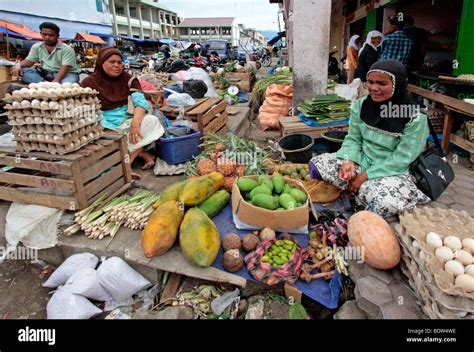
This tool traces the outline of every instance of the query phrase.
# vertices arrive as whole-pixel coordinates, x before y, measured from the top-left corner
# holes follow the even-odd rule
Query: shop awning
[[[6,21],[0,21],[0,26],[1,26],[7,29],[24,37],[25,39],[42,40],[41,34],[32,30],[28,27],[23,25],[13,23]]]
[[[145,42],[145,40],[142,40],[137,38],[129,37],[121,35],[106,34],[100,33],[92,32],[89,34],[96,36],[98,36],[106,38],[119,38],[125,40],[142,43],[143,42]]]
[[[107,43],[98,36],[90,34],[81,33],[77,33],[74,39],[79,40],[83,40],[87,42],[98,44],[105,44]]]
[[[160,43],[173,45],[177,42],[173,39],[169,38],[163,38],[159,39],[159,41]]]

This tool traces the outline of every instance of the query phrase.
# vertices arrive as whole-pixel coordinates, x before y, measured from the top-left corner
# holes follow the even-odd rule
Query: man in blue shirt
[[[411,54],[413,46],[413,41],[407,37],[403,30],[404,26],[403,22],[399,21],[397,17],[393,17],[388,19],[389,23],[388,30],[389,35],[385,36],[382,47],[381,53],[379,57],[379,61],[383,60],[392,59],[397,60],[401,62],[407,67]]]

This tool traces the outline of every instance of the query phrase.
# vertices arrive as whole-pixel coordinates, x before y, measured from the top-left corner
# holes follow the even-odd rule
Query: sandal
[[[149,161],[147,161],[142,168],[142,170],[147,170],[153,168],[155,164],[155,161],[151,160]]]

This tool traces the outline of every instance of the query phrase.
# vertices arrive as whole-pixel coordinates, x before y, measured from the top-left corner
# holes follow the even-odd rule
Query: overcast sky
[[[158,1],[172,10],[177,12],[178,16],[185,18],[188,17],[237,17],[238,23],[243,23],[246,27],[253,28],[260,30],[265,30],[278,31],[277,17],[278,9],[278,4],[269,4],[269,0],[160,0]]]

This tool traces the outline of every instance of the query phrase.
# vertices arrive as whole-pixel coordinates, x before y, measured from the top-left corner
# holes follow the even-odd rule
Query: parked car
[[[222,61],[232,60],[236,60],[238,55],[236,48],[233,48],[230,43],[225,40],[221,39],[213,39],[208,41],[204,44],[208,44],[210,45],[209,52],[216,51],[219,55]]]

